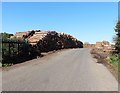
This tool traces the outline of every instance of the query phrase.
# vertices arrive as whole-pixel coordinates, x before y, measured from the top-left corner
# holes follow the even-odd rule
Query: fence
[[[16,54],[18,54],[19,56],[20,47],[27,45],[28,45],[28,43],[24,41],[18,41],[6,40],[2,40],[2,56],[6,55],[6,54],[10,56]]]
[[[22,62],[33,58],[34,57],[36,57],[35,52],[36,54],[35,49],[33,49],[33,48],[28,42],[24,41],[18,41],[6,40],[2,40],[2,64],[7,64],[5,63],[10,64],[14,64]]]

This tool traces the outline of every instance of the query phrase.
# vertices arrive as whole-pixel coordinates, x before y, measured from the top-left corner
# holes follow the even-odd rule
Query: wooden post
[[[19,42],[17,43],[18,45],[18,56],[19,54]]]
[[[3,63],[3,59],[4,55],[3,46],[3,41],[1,44],[1,60],[0,58],[2,65]]]
[[[8,43],[9,45],[9,57],[11,55],[10,46],[10,42]]]

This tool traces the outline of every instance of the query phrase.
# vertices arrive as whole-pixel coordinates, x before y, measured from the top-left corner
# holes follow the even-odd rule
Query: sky
[[[38,29],[43,30],[54,30],[58,32],[63,32],[71,35],[75,37],[79,40],[85,42],[94,43],[97,41],[101,41],[105,40],[110,42],[113,43],[113,42],[112,38],[115,36],[115,32],[114,29],[118,19],[118,3],[116,2],[70,2],[45,2],[3,2],[2,5],[2,32],[6,32],[15,34],[17,32],[22,32],[34,29],[34,30]]]

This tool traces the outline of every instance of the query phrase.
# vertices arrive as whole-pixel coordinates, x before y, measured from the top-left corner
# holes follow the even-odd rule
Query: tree
[[[117,52],[120,54],[120,21],[118,21],[116,26],[115,31],[117,34],[116,33],[117,36],[115,40],[115,43],[117,44],[115,44]]]
[[[84,42],[84,44],[91,44],[88,42]]]
[[[4,32],[5,33],[0,33],[0,35],[2,38],[3,39],[7,39],[11,37],[12,36],[14,35],[12,34],[11,34]]]

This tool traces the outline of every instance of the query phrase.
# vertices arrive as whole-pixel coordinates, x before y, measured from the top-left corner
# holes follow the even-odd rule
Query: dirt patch
[[[110,55],[110,52],[106,52],[101,49],[93,49],[92,48],[91,53],[93,57],[93,58],[97,60],[97,64],[98,63],[105,65],[107,68],[113,75],[116,79],[116,80],[120,82],[119,78],[118,77],[118,69],[113,65],[108,62],[108,59]]]

